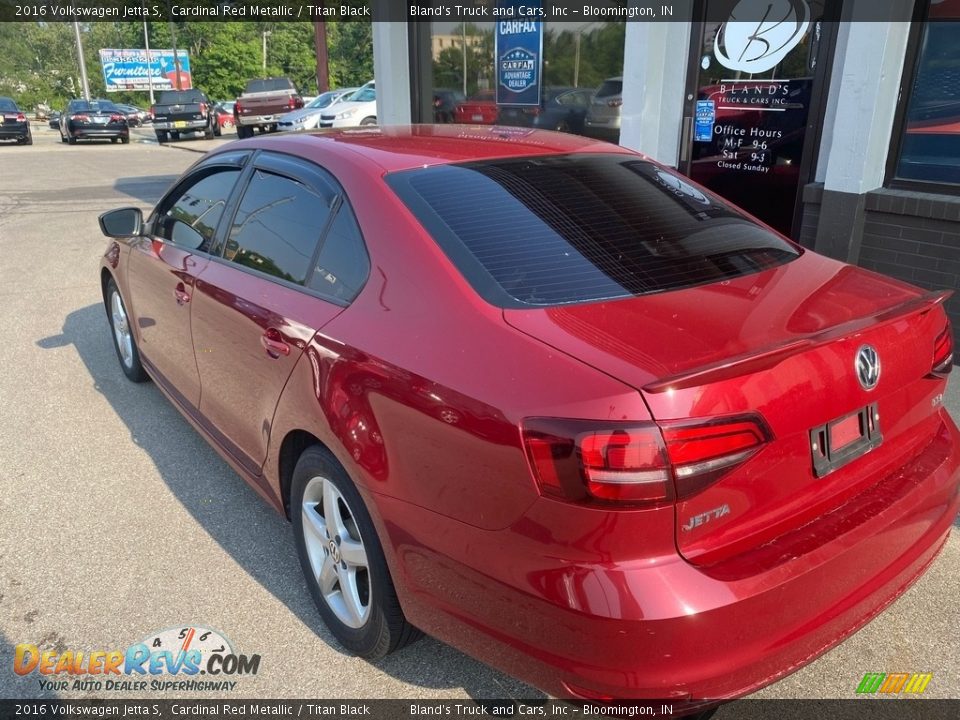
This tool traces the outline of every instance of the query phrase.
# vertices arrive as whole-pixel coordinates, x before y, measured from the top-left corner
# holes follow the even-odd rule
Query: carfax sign
[[[138,49],[100,49],[100,58],[107,92],[149,90],[151,78],[154,90],[168,90],[176,87],[176,66],[173,49],[150,49],[149,58],[146,50]],[[181,89],[191,88],[192,84],[189,58],[186,52],[178,50],[176,58],[180,66]]]
[[[501,0],[497,7],[498,20],[495,24],[495,50],[497,87],[496,98],[498,105],[539,106],[541,96],[542,72],[543,9],[541,0]]]

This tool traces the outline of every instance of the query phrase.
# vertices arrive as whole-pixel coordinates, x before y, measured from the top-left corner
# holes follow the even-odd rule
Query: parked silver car
[[[282,132],[312,129],[317,129],[320,118],[321,111],[337,103],[359,89],[355,87],[327,91],[318,96],[302,108],[285,114],[278,120],[278,130]]]
[[[623,84],[622,77],[608,78],[603,82],[591,100],[584,122],[584,134],[589,136],[618,142],[621,123],[622,89]]]

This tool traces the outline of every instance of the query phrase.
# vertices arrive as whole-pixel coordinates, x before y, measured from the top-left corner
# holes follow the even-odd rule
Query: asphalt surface
[[[239,680],[237,690],[223,697],[359,698],[539,698],[543,694],[429,638],[373,665],[345,654],[324,627],[307,594],[287,524],[230,470],[151,384],[131,385],[119,371],[101,302],[96,263],[106,247],[95,218],[105,210],[130,204],[149,209],[171,182],[203,152],[228,140],[189,140],[163,148],[151,141],[152,133],[135,131],[131,145],[61,145],[57,133],[37,124],[33,147],[0,146],[0,507],[0,698],[90,697],[89,692],[41,690],[35,673],[23,679],[12,672],[14,645],[26,642],[57,651],[124,648],[164,628],[200,625],[220,630],[240,653],[262,655],[259,674]],[[960,572],[960,543],[955,533],[926,575],[886,611],[850,639],[806,667],[758,693],[764,698],[850,698],[865,672],[933,672],[926,697],[960,698]],[[946,404],[960,417],[960,387],[955,373]],[[109,693],[109,697],[145,697],[140,693]]]

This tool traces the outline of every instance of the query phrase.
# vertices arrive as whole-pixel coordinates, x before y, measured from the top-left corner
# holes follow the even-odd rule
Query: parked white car
[[[377,124],[376,109],[376,98],[375,81],[370,81],[354,93],[343,100],[336,105],[322,112],[319,124],[320,128],[333,128],[364,126]]]
[[[292,111],[280,117],[277,124],[278,130],[282,132],[315,129],[319,126],[320,118],[323,111],[332,107],[358,90],[360,88],[352,87],[325,92],[315,98],[300,109]]]

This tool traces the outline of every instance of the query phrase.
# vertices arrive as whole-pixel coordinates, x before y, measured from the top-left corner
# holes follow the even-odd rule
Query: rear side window
[[[341,204],[326,236],[319,254],[315,270],[310,282],[310,287],[322,293],[347,302],[352,301],[360,291],[369,274],[369,260],[357,221],[349,205],[345,202]]]
[[[0,111],[14,112],[18,112],[18,107],[11,99],[7,98],[0,98]]]
[[[311,272],[311,262],[321,236],[328,222],[332,205],[337,193],[322,194],[313,188],[292,178],[257,169],[251,179],[236,213],[226,246],[225,257],[235,263],[295,284],[304,285]]]
[[[500,307],[546,306],[645,295],[733,278],[788,262],[800,253],[790,243],[746,218],[717,197],[698,190],[678,176],[631,156],[611,153],[519,158],[434,167],[393,173],[386,180],[483,298]]]

